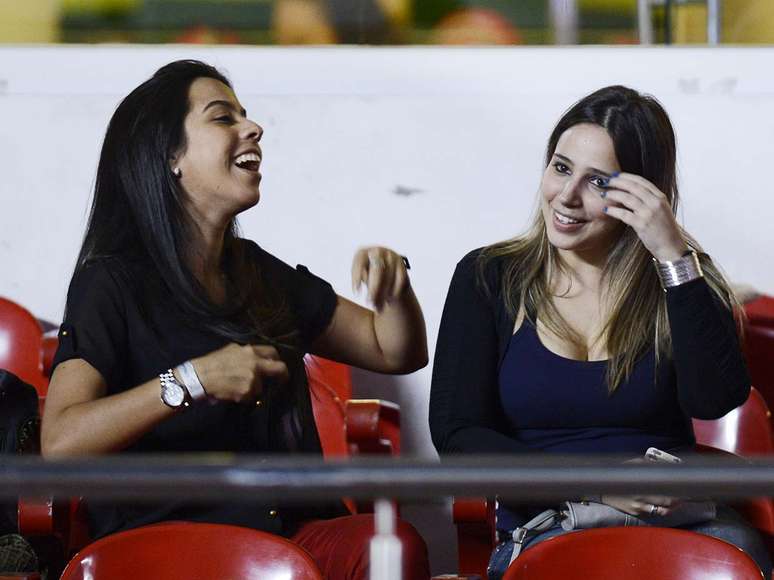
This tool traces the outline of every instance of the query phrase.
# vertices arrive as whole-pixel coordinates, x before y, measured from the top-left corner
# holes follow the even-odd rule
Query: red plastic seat
[[[332,389],[341,401],[346,401],[352,398],[352,387],[351,366],[317,356],[309,355],[305,357],[305,364],[308,378],[310,382],[322,382]]]
[[[760,295],[745,304],[744,309],[749,323],[758,326],[768,326],[774,328],[774,296]]]
[[[752,382],[759,390],[770,407],[774,407],[774,325],[768,326],[748,323],[745,330],[744,345],[744,353]]]
[[[644,527],[602,528],[567,534],[544,541],[524,552],[510,567],[504,576],[504,580],[555,580],[559,579],[630,580],[761,580],[762,576],[760,570],[752,559],[733,545],[711,537],[677,529]]]
[[[210,580],[233,579],[285,580],[324,580],[322,575],[312,558],[302,549],[284,538],[255,530],[233,526],[182,522],[173,522],[147,526],[107,536],[82,549],[69,563],[61,576],[61,580],[168,580],[174,578]]]
[[[36,318],[26,309],[13,301],[0,297],[0,367],[13,373],[26,382],[33,385],[38,391],[39,397],[45,397],[48,386],[48,379],[43,375],[42,344],[43,330]]]
[[[752,388],[749,397],[744,404],[717,420],[700,420],[696,419],[692,421],[697,443],[709,446],[745,456],[774,454],[774,442],[772,441],[771,414],[764,398],[757,389]]]
[[[330,377],[319,370],[329,368],[324,365],[316,365],[317,372],[308,372],[308,376],[313,412],[324,458],[341,458],[361,454],[397,455],[400,451],[399,407],[393,403],[377,400],[351,400],[343,403],[330,383]],[[373,511],[373,502],[357,502],[345,497],[344,502],[351,513],[369,513]],[[316,357],[307,357],[307,369],[311,366],[309,361],[325,361]]]
[[[337,457],[346,457],[352,454],[347,440],[346,427],[346,417],[344,404],[340,400],[334,390],[325,383],[309,376],[310,392],[315,423],[319,434],[324,457],[328,458]]]

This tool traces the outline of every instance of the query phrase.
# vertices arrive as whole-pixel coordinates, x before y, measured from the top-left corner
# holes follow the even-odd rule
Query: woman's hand
[[[240,345],[232,343],[224,347],[191,361],[208,396],[221,400],[239,402],[255,402],[264,389],[265,380],[270,379],[283,383],[287,381],[289,376],[287,367],[273,346]]]
[[[655,495],[639,496],[620,496],[602,495],[601,502],[617,509],[622,512],[635,516],[665,516],[672,512],[675,507],[680,504],[681,500],[672,497]]]
[[[353,259],[352,268],[352,280],[353,292],[357,292],[365,282],[368,292],[368,298],[376,310],[380,311],[386,302],[390,302],[399,298],[408,286],[408,276],[405,265],[401,256],[388,248],[380,247],[366,247],[357,251]]]
[[[606,213],[632,227],[644,245],[658,261],[673,261],[679,259],[688,249],[672,211],[671,206],[665,194],[645,178],[629,173],[621,173],[608,179],[608,189],[601,192],[602,197],[614,203],[605,208]]]

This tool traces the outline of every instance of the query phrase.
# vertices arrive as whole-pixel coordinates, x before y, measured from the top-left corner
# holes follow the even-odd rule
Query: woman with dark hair
[[[247,117],[228,80],[214,68],[198,61],[178,61],[163,67],[121,101],[108,126],[98,168],[92,212],[69,291],[42,427],[42,452],[49,457],[125,452],[140,453],[180,452],[321,453],[313,418],[303,359],[307,351],[381,373],[409,373],[427,364],[425,324],[407,275],[405,261],[393,251],[378,246],[357,251],[352,267],[353,285],[366,284],[375,313],[336,295],[331,286],[301,266],[293,269],[251,241],[238,237],[236,215],[259,202],[262,128]],[[327,578],[365,578],[369,538],[373,526],[371,516],[346,516],[341,506],[292,507],[252,504],[192,505],[181,499],[161,506],[88,503],[93,535],[98,536],[162,520],[187,520],[240,525],[285,535],[312,553]],[[404,546],[406,578],[428,578],[426,549],[419,535],[406,523],[397,528]]]
[[[650,446],[679,455],[695,445],[691,418],[716,419],[746,401],[751,384],[740,352],[734,314],[737,302],[722,274],[696,242],[675,221],[678,202],[675,135],[666,112],[655,99],[622,86],[610,86],[583,98],[564,114],[550,136],[538,198],[539,208],[527,234],[468,253],[458,264],[449,289],[436,348],[430,404],[430,429],[438,453],[617,453],[641,458]],[[717,517],[689,528],[731,541],[752,555],[768,577],[772,565],[760,538],[729,509],[719,505]],[[513,532],[543,510],[539,507],[499,505],[496,524],[502,541],[490,564],[491,578],[499,578],[508,565]],[[628,497],[603,496],[595,501],[633,516],[664,517],[674,513],[680,501],[662,496]],[[526,547],[563,531],[557,524],[527,540]]]

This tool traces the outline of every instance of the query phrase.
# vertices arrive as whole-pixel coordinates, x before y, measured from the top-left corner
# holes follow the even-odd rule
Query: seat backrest
[[[45,396],[48,385],[48,379],[43,375],[42,360],[42,328],[35,317],[27,310],[20,305],[10,300],[0,297],[0,367],[10,371],[26,382],[33,385],[41,396]]]
[[[768,326],[774,328],[774,296],[764,295],[758,295],[755,299],[745,303],[744,310],[750,324],[760,326]]]
[[[332,388],[312,375],[308,379],[314,417],[321,443],[324,458],[339,457],[345,457],[351,454],[347,440],[346,427],[345,407]]]
[[[352,386],[351,367],[348,365],[313,355],[306,355],[305,360],[307,375],[310,381],[323,382],[334,391],[338,398],[343,402],[352,398]]]
[[[504,580],[554,580],[558,579],[633,580],[703,580],[718,578],[726,580],[762,580],[760,569],[752,559],[733,545],[711,537],[683,530],[652,527],[628,527],[624,528],[602,528],[570,533],[544,541],[523,552],[504,575]]]
[[[770,408],[774,406],[774,326],[767,326],[748,323],[745,328],[743,348],[750,375],[752,382],[760,391]]]
[[[210,579],[232,578],[256,580],[324,580],[313,559],[303,550],[287,540],[278,536],[246,528],[225,525],[182,522],[173,522],[146,526],[110,535],[91,544],[76,554],[64,570],[60,580],[167,580],[171,578]]]
[[[772,439],[771,414],[765,400],[757,389],[752,388],[749,397],[744,404],[717,420],[692,420],[697,443],[713,447],[744,456],[770,454],[774,453],[774,443]]]

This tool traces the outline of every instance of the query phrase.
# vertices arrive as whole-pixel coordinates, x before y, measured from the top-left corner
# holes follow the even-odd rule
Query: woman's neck
[[[558,249],[558,253],[563,266],[561,272],[557,272],[559,280],[564,279],[579,290],[584,291],[588,291],[599,292],[604,272],[607,257],[582,253],[575,251],[569,251]]]
[[[224,273],[222,269],[222,261],[226,227],[209,227],[198,224],[192,229],[192,237],[186,258],[191,272],[198,280],[212,300],[218,303],[223,301],[225,294]]]

